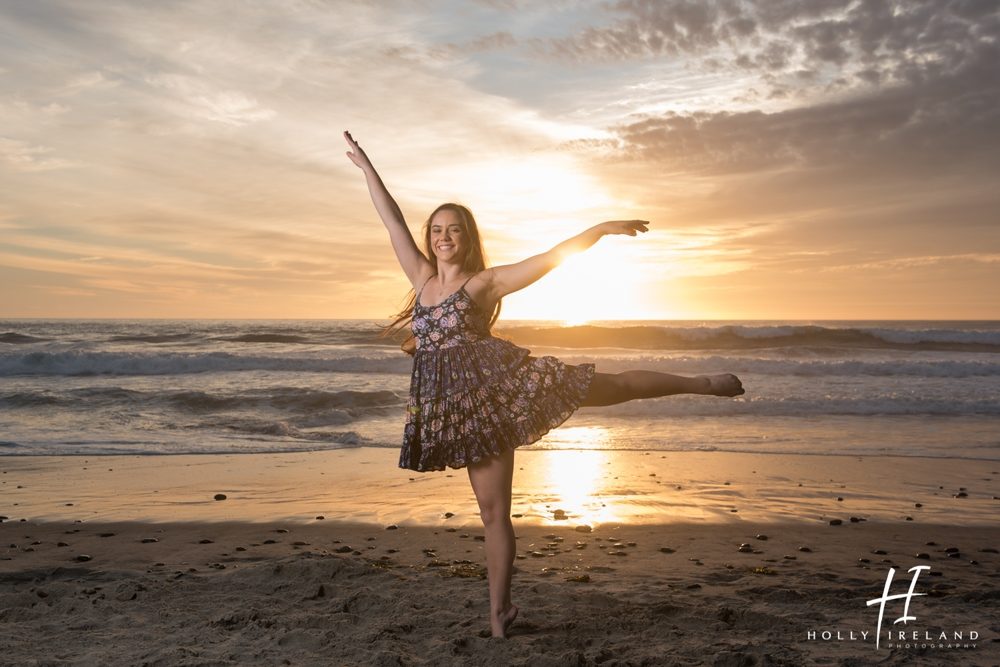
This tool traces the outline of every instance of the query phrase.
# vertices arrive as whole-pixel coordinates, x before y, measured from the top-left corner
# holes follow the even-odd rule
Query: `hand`
[[[599,225],[602,235],[623,234],[634,236],[640,231],[644,233],[648,231],[647,227],[650,222],[643,220],[617,220],[604,222]]]
[[[353,151],[349,151],[345,154],[354,164],[363,170],[367,171],[373,169],[372,165],[365,152],[353,138],[348,131],[344,131],[344,137]]]

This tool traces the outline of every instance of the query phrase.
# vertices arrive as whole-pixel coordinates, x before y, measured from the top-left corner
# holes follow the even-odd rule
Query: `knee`
[[[621,402],[626,399],[627,392],[630,391],[631,384],[629,380],[628,371],[614,374],[596,373],[592,382],[588,393],[580,406],[606,406]]]
[[[489,526],[506,521],[510,522],[510,512],[508,508],[496,505],[484,506],[480,505],[480,515],[484,526]]]

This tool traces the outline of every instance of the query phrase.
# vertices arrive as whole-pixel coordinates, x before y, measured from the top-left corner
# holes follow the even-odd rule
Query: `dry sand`
[[[985,462],[726,454],[690,454],[518,451],[513,519],[518,540],[512,599],[522,610],[507,640],[489,638],[483,532],[464,470],[423,475],[393,468],[395,451],[365,449],[290,455],[151,457],[6,457],[0,460],[0,514],[8,516],[0,528],[0,665],[20,665],[994,665],[1000,663],[1000,499],[1000,474]],[[879,650],[873,644],[878,610],[865,602],[881,595],[889,568],[895,569],[891,595],[906,592],[914,565],[924,565],[909,610],[910,648],[889,646],[885,633],[904,612],[901,599],[887,602]]]

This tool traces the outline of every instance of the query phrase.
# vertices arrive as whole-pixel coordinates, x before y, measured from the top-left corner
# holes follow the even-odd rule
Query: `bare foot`
[[[491,624],[492,636],[506,638],[508,629],[517,617],[519,609],[516,605],[511,604],[507,611],[491,618]]]
[[[719,374],[721,375],[699,376],[708,380],[708,385],[707,389],[704,393],[710,395],[729,397],[741,395],[745,393],[741,382],[738,377],[732,374]]]

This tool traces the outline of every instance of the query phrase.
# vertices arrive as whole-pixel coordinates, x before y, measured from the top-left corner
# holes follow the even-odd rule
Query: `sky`
[[[373,2],[192,0],[185,2],[0,0],[0,318],[388,318],[404,305],[409,287],[359,171],[347,157],[342,131],[349,130],[368,154],[418,239],[429,212],[444,201],[463,203],[476,214],[490,264],[510,264],[542,252],[606,219],[649,219],[645,235],[605,237],[534,284],[504,298],[501,319],[551,319],[571,323],[612,319],[1000,319],[1000,3],[975,0],[842,1],[838,0],[553,2],[426,0]]]

